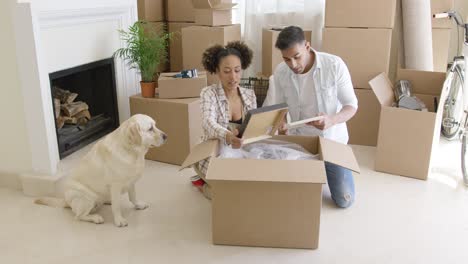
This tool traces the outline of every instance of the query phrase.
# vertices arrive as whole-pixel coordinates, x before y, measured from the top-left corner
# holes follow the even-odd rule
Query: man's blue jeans
[[[346,208],[352,205],[354,201],[355,197],[355,189],[353,176],[351,171],[342,167],[326,162],[325,161],[325,165],[328,183],[331,194],[333,200],[337,206],[342,208]]]

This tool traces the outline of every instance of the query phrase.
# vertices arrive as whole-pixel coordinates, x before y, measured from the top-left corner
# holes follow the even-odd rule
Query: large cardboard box
[[[186,27],[193,26],[195,23],[175,22],[169,22],[168,25],[168,32],[173,34],[172,38],[170,41],[169,50],[170,54],[169,58],[170,62],[170,71],[175,72],[183,70],[182,57],[182,34],[181,30]]]
[[[156,148],[151,148],[147,154],[146,159],[164,162],[177,165],[181,165],[185,158],[190,152],[191,148],[200,142],[202,134],[200,106],[199,98],[177,99],[144,98],[140,95],[130,96],[130,109],[132,115],[139,113],[151,116],[156,122],[158,128],[165,132],[168,136],[167,143],[160,147]]]
[[[346,123],[347,125],[349,136],[349,144],[358,145],[377,146],[378,131],[379,127],[380,111],[381,107],[379,102],[376,97],[373,91],[369,89],[356,89],[354,90],[358,100],[358,109],[356,114]]]
[[[262,74],[266,76],[271,76],[274,72],[277,65],[283,61],[281,53],[275,46],[276,41],[281,30],[279,29],[272,29],[264,28],[262,32]],[[304,30],[305,40],[311,42],[312,37],[312,30]]]
[[[191,98],[200,97],[201,90],[207,86],[207,78],[205,72],[200,72],[198,77],[190,78],[173,78],[174,75],[181,72],[173,72],[171,73],[163,73],[159,76],[158,83],[158,90],[159,98],[164,99],[187,98]]]
[[[413,94],[424,101],[429,110],[425,112],[392,107],[392,105],[395,101],[392,82],[391,83],[386,74],[382,73],[370,81],[371,86],[377,97],[381,105],[380,122],[375,167],[377,171],[385,172],[419,179],[426,180],[430,171],[433,154],[438,142],[441,128],[442,111],[446,96],[447,90],[442,90],[445,77],[445,73],[435,72],[429,72],[410,70],[399,70],[398,75],[398,79],[409,80],[412,85]],[[439,98],[439,106],[436,113],[434,107],[434,98]]]
[[[194,9],[192,1],[193,0],[166,0],[166,11],[167,21],[172,22],[195,22]]]
[[[327,0],[325,10],[325,27],[347,27],[370,28],[394,28],[397,0]]]
[[[438,28],[432,28],[433,51],[433,55],[434,71],[442,72],[446,72],[447,68],[448,60],[448,56],[450,47],[451,31],[450,29]]]
[[[165,21],[164,2],[163,0],[138,0],[137,3],[138,15],[138,19],[141,20],[152,21],[150,22]]]
[[[236,24],[234,25],[214,27],[204,26],[194,26],[182,28],[182,60],[184,69],[188,69],[195,68],[202,71],[203,70],[202,59],[203,52],[208,48],[216,44],[225,45],[231,41],[241,40],[240,24]],[[208,76],[208,85],[215,79],[209,76]]]
[[[320,218],[322,195],[322,186],[326,181],[324,161],[330,162],[359,172],[359,167],[350,147],[333,141],[318,137],[292,136],[274,136],[273,139],[283,140],[300,144],[311,153],[320,154],[320,160],[270,160],[230,159],[218,158],[218,141],[214,140],[205,142],[195,147],[185,161],[181,168],[189,166],[203,159],[211,157],[206,179],[212,187],[212,238],[214,244],[229,245],[317,249],[319,242]]]
[[[431,0],[431,14],[447,12],[448,11],[453,11],[454,9],[454,0]],[[433,18],[432,19],[432,27],[435,28],[445,28],[449,29],[454,27],[455,22],[448,18],[439,19]]]
[[[379,29],[371,28],[367,29],[349,28],[324,28],[322,51],[336,55],[342,58],[348,67],[353,83],[353,87],[360,88],[370,89],[369,80],[384,71],[393,80],[396,69],[397,53],[397,45],[394,44],[396,37],[392,29]]]

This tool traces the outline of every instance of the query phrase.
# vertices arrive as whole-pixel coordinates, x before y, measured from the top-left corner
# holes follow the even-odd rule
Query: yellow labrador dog
[[[142,175],[144,169],[145,155],[150,147],[159,147],[167,140],[166,134],[157,128],[154,120],[147,115],[137,114],[122,123],[120,127],[97,142],[83,158],[77,167],[72,170],[70,177],[66,180],[64,192],[64,199],[50,198],[38,198],[35,203],[59,207],[70,207],[74,213],[77,219],[99,224],[104,222],[103,216],[95,213],[97,209],[105,203],[110,203],[112,210],[115,225],[119,227],[128,226],[127,220],[122,217],[120,202],[121,194],[128,193],[129,199],[137,210],[147,209],[148,205],[136,199],[135,188],[135,183]]]

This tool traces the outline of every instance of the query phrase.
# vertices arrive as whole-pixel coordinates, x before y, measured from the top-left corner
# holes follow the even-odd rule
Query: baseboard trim
[[[24,195],[29,196],[37,197],[38,196],[56,196],[58,187],[60,180],[64,177],[57,177],[59,176],[52,177],[48,175],[43,175],[32,173],[16,173],[0,172],[0,187],[4,188],[11,189],[23,192]]]
[[[19,174],[4,172],[0,172],[0,187],[5,188],[12,189],[20,191],[22,190],[22,186]]]

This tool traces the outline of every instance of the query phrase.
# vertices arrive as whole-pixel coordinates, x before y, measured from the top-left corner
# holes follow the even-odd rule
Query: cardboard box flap
[[[192,149],[182,164],[180,170],[184,169],[200,161],[212,156],[217,152],[219,144],[219,140],[208,140],[197,145]]]
[[[319,160],[272,160],[250,159],[238,159],[216,158],[212,158],[207,172],[206,179],[209,180],[240,181],[271,182],[313,183],[318,183],[322,184],[326,183],[326,177],[325,168],[323,162]],[[258,173],[260,167],[262,172]]]
[[[360,169],[352,150],[350,146],[346,145],[330,140],[320,137],[320,152],[323,160],[334,164],[351,170],[355,172],[360,173]]]
[[[237,5],[237,4],[219,0],[192,0],[192,1],[194,8],[199,9],[211,9],[224,10],[231,9],[235,6]]]
[[[288,108],[286,104],[279,104],[250,110],[246,117],[245,121],[247,125],[240,128],[240,132],[245,144],[251,143],[259,140],[269,138],[275,134],[279,127],[286,114],[287,114]]]
[[[434,95],[439,96],[441,93],[443,84],[446,77],[446,73],[444,72],[421,71],[417,70],[403,69],[399,69],[397,73],[397,80],[406,80],[410,81],[412,89],[412,94],[423,94]]]
[[[388,77],[386,73],[382,73],[377,76],[371,80],[370,79],[369,83],[377,98],[381,105],[391,107],[395,101],[392,83],[391,82]]]

